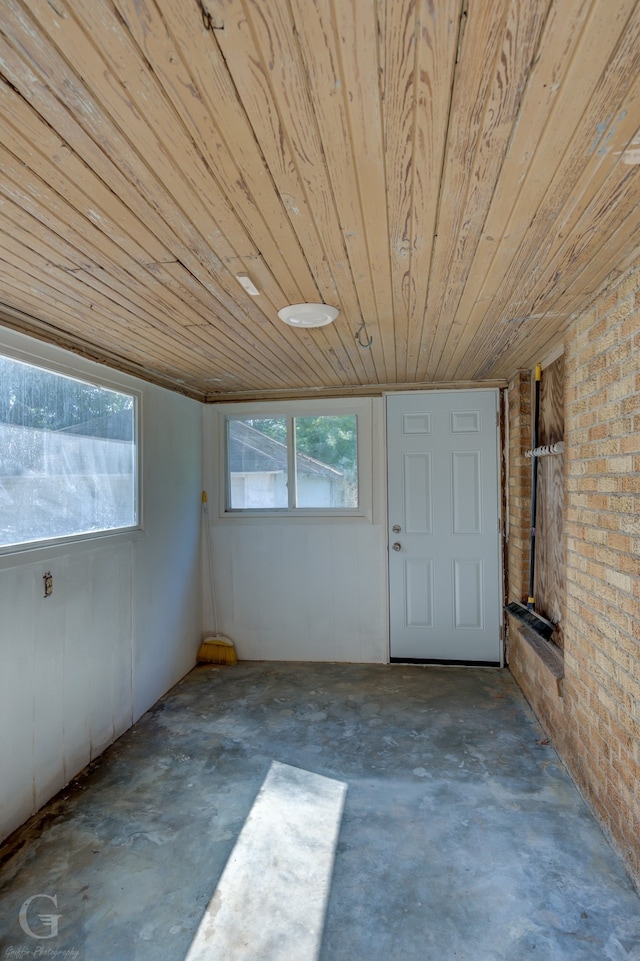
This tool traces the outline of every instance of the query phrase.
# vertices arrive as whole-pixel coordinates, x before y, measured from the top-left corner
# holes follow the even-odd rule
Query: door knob
[[[396,525],[398,524],[394,525],[393,524],[392,531],[394,533],[398,533],[402,530],[401,529],[400,525]]]
[[[400,551],[401,549],[401,544],[398,542],[394,542],[396,543],[393,543],[392,547],[394,551]]]

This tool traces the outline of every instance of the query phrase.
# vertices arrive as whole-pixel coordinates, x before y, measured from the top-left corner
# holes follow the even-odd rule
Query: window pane
[[[287,468],[287,427],[286,418],[235,418],[229,420],[228,435],[229,507],[233,509],[271,509],[288,507]]]
[[[295,418],[297,508],[358,508],[357,458],[357,415],[326,416]]]
[[[137,522],[137,466],[135,428],[135,397],[86,383],[0,355],[0,547],[71,535],[135,526]]]

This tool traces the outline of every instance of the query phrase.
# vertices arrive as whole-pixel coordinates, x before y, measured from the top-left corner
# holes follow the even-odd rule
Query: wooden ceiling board
[[[553,304],[559,309],[548,315],[542,313],[522,322],[514,327],[514,335],[511,342],[513,350],[519,351],[524,367],[533,367],[538,360],[557,339],[558,331],[564,332],[579,307],[586,311],[602,286],[599,282],[590,289],[586,279],[592,275],[608,278],[620,275],[625,264],[640,257],[640,226],[637,222],[637,217],[626,219],[611,237],[606,248],[600,248],[595,258],[574,275],[573,281],[564,287],[564,291]],[[496,345],[489,353],[492,370],[499,376],[501,370],[507,370],[509,362],[505,347],[501,342],[499,349]]]
[[[151,336],[164,346],[163,356],[164,364],[177,371],[188,365],[187,369],[195,370],[200,366],[202,354],[189,349],[188,340],[180,347],[158,327],[157,322],[149,323],[139,313],[122,309],[122,304],[112,288],[102,289],[97,281],[93,287],[74,275],[72,284],[62,284],[56,277],[51,275],[53,271],[44,263],[40,263],[32,250],[17,252],[14,246],[12,250],[0,243],[0,257],[7,270],[6,288],[20,291],[24,294],[37,293],[59,307],[66,307],[75,313],[74,329],[77,333],[87,326],[86,318],[90,318],[90,325],[98,329],[107,328],[112,334],[111,346],[118,344],[123,337],[133,350],[144,351],[144,345]],[[41,268],[37,278],[33,278],[33,262]],[[142,354],[132,359],[139,361],[145,356]],[[114,315],[118,318],[114,324]]]
[[[317,0],[312,4],[292,0],[293,32],[299,42],[301,66],[304,72],[304,81],[300,75],[297,82],[310,86],[317,98],[312,118],[298,132],[299,114],[297,104],[292,104],[291,117],[284,117],[288,129],[292,130],[291,141],[297,156],[306,151],[310,166],[327,170],[327,180],[318,182],[312,202],[317,207],[317,196],[324,195],[327,199],[326,219],[333,221],[330,228],[337,244],[338,234],[344,248],[346,269],[353,281],[360,312],[363,316],[377,320],[378,315],[374,279],[360,200],[358,178],[351,146],[350,119],[343,96],[344,86],[340,62],[340,41],[335,34],[330,3]],[[385,329],[381,332],[383,344],[383,367],[377,376],[388,377],[388,370],[393,368],[393,332]],[[347,41],[351,49],[357,45],[358,35],[349,34]],[[375,71],[364,79],[365,85],[377,79]],[[343,24],[343,29],[349,29],[357,25],[355,19]],[[323,233],[329,233],[327,228],[321,227]],[[389,349],[392,357],[388,362]]]
[[[83,254],[63,263],[60,251],[43,245],[40,237],[30,232],[20,223],[17,227],[8,215],[6,225],[11,221],[10,238],[15,249],[22,241],[29,249],[22,259],[22,268],[26,273],[30,259],[39,281],[48,276],[59,296],[72,286],[81,300],[79,317],[97,308],[96,299],[101,303],[104,312],[105,298],[109,301],[101,321],[107,329],[124,324],[127,330],[146,324],[148,336],[165,343],[165,351],[181,354],[180,365],[191,365],[192,372],[201,369],[203,358],[215,368],[222,360],[227,372],[246,376],[247,358],[254,356],[273,377],[276,371],[270,370],[269,359],[260,354],[258,344],[247,339],[241,345],[228,338],[208,338],[208,342],[213,339],[212,350],[207,349],[202,337],[190,335],[190,324],[182,318],[181,327],[183,335],[179,342],[175,340],[175,312],[163,306],[163,299],[167,292],[165,284],[160,288],[157,297],[152,297],[147,285],[130,286],[130,278],[114,264],[109,275],[98,263],[91,262],[86,249]],[[65,270],[69,273],[63,287],[56,284],[56,271]],[[196,329],[209,325],[196,313],[192,326]],[[27,212],[14,205],[13,210],[17,219],[24,220]],[[139,268],[141,281],[145,279],[146,270]],[[165,271],[173,265],[163,265]],[[120,284],[116,275],[122,275]],[[76,266],[81,258],[82,266]],[[8,257],[2,259],[8,264]]]
[[[15,219],[31,225],[38,215],[45,216],[49,226],[54,225],[50,235],[57,238],[58,251],[51,249],[52,258],[40,265],[34,250],[32,268],[37,268],[38,279],[55,269],[67,271],[66,287],[75,287],[87,297],[87,304],[94,297],[85,291],[85,285],[111,293],[111,308],[104,314],[104,322],[107,327],[117,324],[129,312],[131,317],[149,323],[149,330],[175,338],[175,310],[179,311],[182,327],[189,318],[183,301],[164,307],[163,302],[168,292],[163,285],[153,297],[153,283],[149,291],[149,283],[131,286],[132,278],[127,271],[136,271],[135,263],[122,266],[114,259],[107,261],[98,250],[94,249],[88,238],[74,233],[74,229],[52,218],[50,205],[35,202],[31,204],[31,216],[27,205],[29,193],[23,195],[13,183],[14,199],[19,196],[23,197],[23,206],[12,205]],[[246,369],[246,353],[261,357],[259,347],[246,340],[243,345],[229,351],[226,339],[220,344],[225,362],[230,362],[240,370]],[[192,350],[196,350],[192,360],[198,361],[198,344],[195,338],[190,352],[181,341],[175,343],[175,348],[183,355],[182,364],[186,364]],[[63,235],[69,257],[68,264],[61,264],[60,248]],[[6,233],[17,243],[16,231],[11,220],[11,228],[5,224]],[[0,152],[6,174],[11,166],[8,158]],[[41,184],[35,200],[41,201],[45,184]],[[139,279],[144,281],[147,270],[139,267]],[[194,314],[193,323],[203,320],[202,314]],[[62,214],[69,214],[72,208],[62,206]],[[7,176],[4,187],[12,185]],[[19,229],[28,230],[23,224],[18,223]],[[95,279],[90,275],[93,270],[97,275]],[[229,314],[229,320],[232,324],[234,320]],[[237,355],[235,365],[232,358]]]
[[[381,5],[384,43],[381,88],[387,156],[389,242],[393,275],[393,317],[397,346],[396,375],[399,381],[408,381],[414,372],[423,327],[441,191],[443,160],[450,118],[450,104],[456,58],[466,17],[460,0],[435,4],[410,0],[385,0]]]
[[[292,264],[293,256],[299,249],[289,220],[265,173],[265,167],[256,151],[246,151],[247,141],[229,146],[226,132],[216,124],[216,106],[210,97],[205,100],[190,69],[193,60],[188,53],[194,33],[185,39],[179,53],[165,23],[158,15],[153,22],[157,26],[155,30],[149,29],[153,14],[149,6],[136,0],[117,0],[117,13],[125,22],[142,56],[154,64],[154,72],[168,99],[174,104],[190,138],[202,156],[218,189],[227,197],[235,213],[271,266],[273,274],[262,272],[262,288],[266,293],[266,284],[271,283],[278,307],[291,300],[304,299],[303,285],[313,291],[316,285],[304,259],[299,255]],[[232,268],[239,271],[262,259],[257,252],[244,257],[244,262]],[[239,149],[247,161],[240,178],[236,159]],[[243,131],[252,136],[241,114]],[[260,203],[253,199],[259,195]],[[233,127],[238,126],[235,117]]]
[[[92,222],[81,219],[74,225],[81,231],[84,225],[87,229],[83,235],[74,238],[78,252],[77,264],[86,264],[88,250],[91,250],[91,239],[100,239],[112,246],[110,239],[99,231]],[[116,248],[110,259],[105,260],[100,258],[99,254],[93,255],[101,269],[108,271],[114,285],[121,274],[120,266],[126,267],[129,262],[133,265],[128,269],[133,272],[138,280],[144,281],[144,270],[128,257],[121,263],[120,252]],[[301,359],[301,352],[298,340],[292,340],[291,349],[294,358],[290,370],[291,376],[301,369],[309,376],[313,378],[317,364],[312,356],[305,361]],[[193,317],[193,323],[200,323],[207,315],[216,316],[220,319],[227,316],[228,323],[231,328],[237,327],[237,320],[209,296],[209,306],[206,313],[202,308],[199,315]],[[39,210],[46,211],[53,210],[56,206],[60,207],[61,215],[68,214],[73,211],[73,207],[61,204],[56,194],[48,190],[45,181],[38,184],[38,188],[27,192],[32,193],[45,191],[50,195],[47,203],[35,208],[35,215]],[[252,354],[250,338],[244,338],[242,344],[237,344],[235,351],[241,359],[241,369],[246,370],[247,353]],[[173,317],[180,317],[182,321],[189,319],[189,311],[183,302],[178,301],[169,305],[174,312]],[[155,281],[151,285],[149,297],[156,306],[160,306],[167,292],[162,290],[154,290]],[[261,349],[255,349],[254,356],[257,363],[268,363]],[[8,173],[11,168],[11,158],[5,159],[4,168]],[[65,229],[57,228],[61,237],[65,233]],[[279,354],[277,366],[281,366],[282,359]],[[222,360],[229,351],[222,350]],[[277,375],[277,370],[272,368],[271,375]],[[25,171],[18,167],[18,176]],[[153,272],[153,265],[147,265],[149,270]],[[206,293],[202,285],[198,285],[202,291]],[[138,289],[143,290],[147,289],[143,285]],[[127,280],[123,281],[126,289]],[[131,284],[131,276],[127,282]],[[147,259],[149,254],[143,254]],[[73,219],[78,221],[78,216]],[[93,222],[97,217],[92,217]]]
[[[547,11],[545,3],[511,3],[493,0],[482,6],[483,17],[468,21],[461,42],[460,62],[473,57],[469,51],[482,50],[485,56],[474,58],[474,69],[461,73],[453,89],[452,110],[456,122],[451,124],[446,148],[441,211],[424,326],[414,374],[418,380],[431,380],[439,362],[469,271],[508,148],[525,81],[538,50]],[[452,203],[450,198],[459,198],[463,202]]]
[[[301,228],[308,227],[310,231],[300,237],[303,250],[319,278],[318,286],[324,302],[340,307],[348,324],[362,315],[354,276],[350,267],[313,103],[308,93],[307,80],[297,35],[286,4],[249,2],[245,8],[234,0],[221,0],[220,6],[225,26],[223,30],[213,31],[247,110],[260,147],[277,180],[278,190],[286,199],[294,224],[301,215]],[[359,352],[348,329],[344,331],[342,325],[327,334],[334,350],[340,350],[346,370],[350,363],[361,382],[375,382],[380,378],[371,354]],[[332,343],[337,331],[340,343]]]
[[[570,321],[637,252],[640,238],[640,2],[631,0],[152,0],[0,0],[0,307],[0,321],[203,400],[372,392],[425,386],[503,382],[514,370],[557,348]],[[290,329],[276,317],[282,305],[320,300],[340,308],[338,321],[319,330]],[[253,299],[235,277],[246,272],[261,292]]]
[[[497,223],[507,223],[507,230],[500,242],[490,270],[480,269],[486,278],[474,304],[470,303],[474,287],[469,287],[463,316],[467,324],[448,360],[439,370],[439,376],[450,376],[450,371],[462,366],[468,377],[486,336],[494,339],[498,323],[540,313],[540,305],[534,310],[532,293],[539,277],[550,263],[554,273],[558,270],[553,258],[557,248],[571,233],[563,223],[572,217],[575,225],[601,179],[607,176],[616,158],[608,151],[609,159],[596,147],[594,139],[604,140],[608,125],[602,130],[594,118],[593,105],[598,103],[598,88],[608,71],[621,32],[624,37],[629,28],[626,17],[638,7],[634,2],[627,2],[614,30],[606,30],[606,18],[592,15],[572,50],[568,69],[558,82],[558,93],[549,111],[545,134],[540,138],[515,200],[506,193],[495,197],[497,213],[487,232]],[[516,159],[526,153],[516,135],[511,155]],[[606,102],[620,108],[617,90],[608,89]],[[544,70],[545,84],[552,75],[559,76],[557,63],[552,71]],[[514,186],[514,178],[505,173],[504,190]],[[636,104],[636,117],[629,115],[628,129],[633,130],[638,118]],[[526,100],[523,104],[523,116],[529,117]],[[517,132],[526,128],[522,120]],[[536,110],[531,109],[535,127]],[[535,90],[533,79],[528,92]],[[626,79],[621,85],[623,91],[628,84]],[[585,78],[585,63],[590,65]]]
[[[229,292],[225,291],[220,297],[222,303],[228,312],[231,319],[238,321],[239,306],[234,296],[239,289],[235,280],[227,279],[226,285]],[[194,219],[188,221],[188,229],[191,233],[186,243],[197,250],[202,244],[202,231],[199,224],[194,225],[200,230],[197,237],[193,235]],[[243,307],[243,312],[251,314],[250,320],[256,321],[260,319],[260,313],[253,303],[248,301]],[[222,255],[229,257],[233,256],[232,249],[228,245],[222,247]],[[212,221],[207,221],[206,228],[212,234],[216,234],[217,228]],[[113,150],[115,156],[119,150],[123,151],[126,149],[122,142],[116,141],[116,145]],[[93,58],[87,57],[86,62],[81,65],[83,70],[88,71]],[[97,83],[102,80],[101,70],[94,66],[93,72],[97,74]],[[51,14],[52,11],[48,4],[44,4],[42,8],[43,13]],[[153,152],[154,145],[153,141],[148,141],[146,145],[147,150]],[[187,191],[178,191],[179,200],[184,201]],[[164,205],[161,194],[156,206],[160,208]],[[201,261],[210,259],[210,255],[204,251]],[[140,173],[141,183],[150,184],[151,180],[145,181]],[[220,288],[216,287],[214,292],[218,295],[222,294]],[[79,45],[80,41],[76,35],[72,34],[73,38]],[[196,202],[192,199],[192,210],[196,209]],[[120,118],[123,123],[126,118]],[[132,166],[136,162],[134,158]],[[217,252],[220,253],[220,247]],[[140,158],[136,159],[141,162]]]
[[[449,349],[445,346],[436,369],[436,376],[446,376],[446,371],[455,368],[468,352],[477,327],[492,305],[493,300],[518,248],[525,236],[546,188],[555,171],[563,149],[558,137],[569,137],[576,124],[567,113],[577,111],[573,97],[562,97],[560,92],[565,75],[573,60],[589,10],[589,5],[582,0],[572,0],[570,9],[566,3],[561,12],[554,6],[547,19],[544,38],[524,92],[520,114],[474,257],[465,288],[448,335]],[[547,128],[555,133],[551,149],[543,154],[544,137]],[[563,111],[561,116],[554,115],[557,108]]]

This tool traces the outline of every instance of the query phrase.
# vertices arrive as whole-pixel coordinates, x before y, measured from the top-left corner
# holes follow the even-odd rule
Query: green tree
[[[133,410],[133,398],[119,392],[96,386],[4,356],[0,356],[0,422],[14,425],[55,431],[85,425],[87,433],[91,433],[91,425],[121,412]]]
[[[355,469],[357,437],[355,415],[332,416],[321,415],[316,417],[300,417],[295,420],[296,446],[298,451],[341,470],[348,471]]]

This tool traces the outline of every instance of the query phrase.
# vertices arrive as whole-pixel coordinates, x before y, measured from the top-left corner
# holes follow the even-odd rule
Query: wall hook
[[[355,338],[358,344],[361,348],[370,348],[373,342],[373,337],[367,334],[366,323],[364,320],[355,333]],[[363,341],[363,336],[367,338],[367,339]]]

